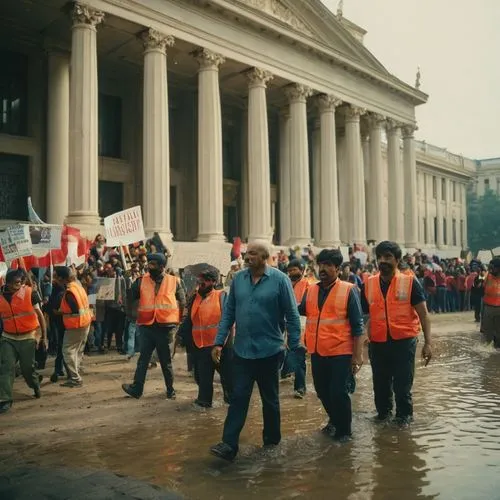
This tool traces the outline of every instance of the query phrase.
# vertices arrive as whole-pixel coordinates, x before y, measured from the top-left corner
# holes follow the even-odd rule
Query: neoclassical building
[[[284,245],[313,243],[320,247],[394,239],[407,248],[461,249],[466,241],[465,188],[473,175],[464,160],[414,140],[416,106],[426,103],[427,94],[391,75],[363,44],[364,29],[325,8],[320,0],[89,0],[79,3],[62,0],[2,1],[0,7],[0,99],[2,106],[0,125],[0,217],[5,225],[14,220],[27,220],[26,196],[31,195],[37,211],[50,223],[68,222],[93,235],[100,230],[101,217],[140,203],[147,232],[157,231],[167,240],[173,240],[179,266],[218,250],[227,254],[226,241],[234,237],[271,239]]]

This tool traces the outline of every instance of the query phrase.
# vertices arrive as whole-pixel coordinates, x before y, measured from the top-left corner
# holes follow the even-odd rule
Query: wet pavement
[[[79,393],[61,394],[62,388],[44,385],[44,397],[39,402],[30,400],[21,382],[16,382],[16,402],[11,413],[0,418],[0,470],[7,471],[28,464],[51,468],[56,466],[83,467],[97,471],[110,471],[156,484],[194,499],[250,499],[333,498],[354,500],[471,499],[500,499],[500,353],[481,345],[479,333],[470,313],[432,316],[434,331],[434,358],[427,368],[417,361],[414,390],[415,421],[409,429],[400,430],[393,426],[372,423],[374,408],[369,365],[362,368],[353,400],[353,442],[337,445],[318,431],[325,418],[309,378],[307,397],[303,400],[292,399],[293,385],[289,380],[281,384],[283,442],[274,450],[261,449],[261,412],[256,393],[242,437],[240,457],[231,465],[208,455],[209,446],[219,441],[226,409],[220,402],[214,410],[196,410],[190,405],[195,396],[194,382],[186,375],[184,355],[176,357],[178,401],[165,401],[159,370],[150,373],[144,397],[138,401],[123,398],[119,384],[130,379],[135,363],[127,364],[117,357],[90,358],[84,389]],[[219,388],[216,399],[222,400]]]

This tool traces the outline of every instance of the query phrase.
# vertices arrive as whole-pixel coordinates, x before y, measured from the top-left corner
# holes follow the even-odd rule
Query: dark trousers
[[[211,357],[212,346],[201,348],[194,348],[192,353],[194,368],[194,377],[198,387],[198,394],[197,401],[203,404],[212,405],[213,395],[213,382],[216,366]]]
[[[256,381],[262,402],[264,428],[263,429],[263,439],[264,445],[277,444],[281,441],[280,419],[279,384],[280,371],[283,360],[283,353],[281,352],[272,356],[259,359],[245,359],[234,354],[232,369],[233,392],[224,426],[222,441],[238,451],[239,437],[245,423],[254,384]]]
[[[317,354],[311,354],[311,364],[313,380],[317,395],[330,419],[330,423],[335,427],[337,436],[351,435],[351,428],[352,414],[350,394],[352,387],[352,370],[351,366],[352,355],[330,356],[321,356]]]
[[[476,323],[481,321],[482,299],[481,297],[477,297],[475,298],[474,307],[474,313]]]
[[[301,358],[294,370],[289,366],[289,361],[290,357],[288,353],[287,353],[283,367],[281,373],[282,377],[290,373],[294,373],[294,391],[306,391],[306,356],[305,351],[300,354]]]
[[[437,308],[437,312],[446,312],[447,309],[446,304],[446,288],[443,286],[437,286],[436,291]]]
[[[118,309],[109,308],[106,310],[105,321],[105,327],[107,334],[107,346],[110,350],[113,334],[115,335],[115,338],[117,350],[121,351],[123,348],[123,336],[126,316],[124,312]]]
[[[459,310],[461,311],[465,311],[466,309],[466,304],[465,302],[466,294],[465,290],[462,291],[462,290],[458,292],[459,296]]]
[[[134,378],[133,386],[139,395],[142,395],[148,367],[154,350],[156,349],[164,378],[167,392],[173,390],[173,382],[174,380],[170,348],[170,342],[172,338],[174,327],[144,326],[138,326],[140,333],[140,353]]]
[[[66,365],[64,361],[63,353],[62,349],[65,330],[62,328],[54,326],[57,334],[57,352],[55,361],[54,372],[58,375],[63,376],[64,374],[63,367],[66,368]],[[68,373],[67,368],[65,373]]]
[[[369,343],[369,356],[372,368],[375,403],[378,414],[383,417],[391,413],[393,408],[393,392],[395,397],[396,407],[396,417],[404,418],[413,416],[413,407],[411,391],[414,377],[415,357],[417,342],[416,338],[399,340],[389,340],[383,343],[373,342]]]

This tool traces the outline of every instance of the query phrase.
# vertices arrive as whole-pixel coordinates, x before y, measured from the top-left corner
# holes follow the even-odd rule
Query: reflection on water
[[[354,401],[354,440],[346,445],[337,445],[319,432],[325,416],[310,384],[308,396],[303,400],[293,400],[290,382],[282,383],[282,419],[284,440],[277,449],[263,450],[260,446],[262,433],[260,406],[253,404],[242,438],[241,456],[234,464],[228,464],[211,457],[206,450],[219,439],[226,410],[222,407],[209,411],[196,411],[186,402],[181,402],[175,419],[155,415],[125,427],[123,432],[114,430],[112,439],[103,438],[102,433],[86,432],[78,446],[71,445],[63,439],[56,440],[49,453],[44,450],[44,464],[61,463],[61,456],[66,456],[71,465],[82,465],[109,469],[174,488],[193,499],[320,498],[392,500],[433,499],[500,499],[500,353],[479,345],[479,334],[457,333],[435,335],[435,360],[425,369],[418,360],[414,393],[416,421],[408,430],[372,423],[373,409],[370,372],[367,366],[360,373]]]

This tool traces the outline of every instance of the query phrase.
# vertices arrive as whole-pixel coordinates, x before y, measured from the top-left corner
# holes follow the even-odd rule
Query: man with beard
[[[123,384],[122,388],[129,396],[138,399],[142,396],[147,371],[154,349],[157,351],[165,382],[167,399],[175,399],[176,395],[173,384],[174,379],[171,358],[170,345],[175,329],[179,323],[185,304],[185,292],[175,277],[165,273],[167,261],[163,254],[148,254],[148,273],[135,281],[130,289],[130,299],[139,301],[137,312],[137,325],[140,330],[140,355],[138,361],[133,384]]]
[[[363,332],[363,320],[358,289],[351,283],[341,280],[339,276],[343,259],[342,253],[337,249],[324,249],[317,256],[320,282],[310,286],[305,294],[299,307],[299,313],[306,316],[305,342],[307,350],[311,356],[311,365],[314,385],[318,396],[329,418],[329,422],[321,431],[340,442],[348,441],[351,437],[352,412],[350,395],[353,385],[353,377],[362,366]]]
[[[298,306],[301,303],[306,292],[310,285],[304,274],[305,265],[298,259],[292,259],[287,266],[287,273],[292,283],[294,294]],[[294,375],[294,397],[302,400],[306,392],[306,363],[305,352],[302,352],[300,358],[296,360],[296,363]],[[288,361],[291,359],[287,356],[282,372],[282,378],[284,378],[291,373]]]
[[[496,257],[491,260],[489,267],[489,271],[484,283],[483,312],[481,324],[481,331],[486,342],[493,341],[496,348],[500,348],[500,257]]]
[[[223,432],[222,442],[212,447],[210,451],[215,456],[230,461],[234,459],[238,451],[239,437],[245,423],[254,384],[257,383],[262,401],[264,426],[263,433],[264,446],[276,446],[281,440],[279,390],[279,372],[283,362],[284,340],[282,325],[286,322],[288,333],[288,345],[292,352],[300,347],[300,322],[295,299],[290,281],[286,275],[267,264],[271,251],[269,243],[254,241],[248,245],[245,257],[247,268],[236,274],[232,283],[212,353],[215,363],[219,360],[230,329],[235,325],[233,368],[233,390]]]
[[[198,386],[198,396],[194,403],[198,406],[204,408],[211,408],[213,397],[213,382],[215,370],[220,371],[225,401],[229,402],[230,392],[228,385],[229,380],[226,376],[228,365],[226,358],[222,364],[215,364],[211,355],[221,317],[226,296],[225,292],[214,288],[219,282],[219,272],[215,268],[203,271],[198,277],[198,283],[197,292],[190,301],[185,318],[178,331],[177,336],[180,337],[182,343],[192,355],[195,380]]]
[[[379,274],[371,277],[367,280],[362,297],[363,311],[370,315],[369,330],[370,345],[369,352],[372,370],[377,421],[385,421],[392,416],[393,400],[393,391],[396,404],[396,422],[401,426],[406,426],[411,422],[413,415],[413,407],[411,390],[413,383],[417,338],[422,327],[425,340],[422,353],[426,366],[432,358],[430,317],[427,310],[425,294],[422,287],[414,275],[404,275],[397,269],[403,253],[397,243],[389,241],[380,242],[375,250]]]

